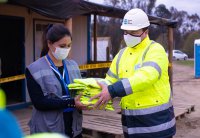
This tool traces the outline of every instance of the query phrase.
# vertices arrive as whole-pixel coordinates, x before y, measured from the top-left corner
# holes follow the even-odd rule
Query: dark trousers
[[[73,119],[72,112],[64,112],[63,114],[64,122],[65,130],[65,134],[71,138],[73,137],[72,123]],[[82,134],[79,135],[74,138],[82,138]]]

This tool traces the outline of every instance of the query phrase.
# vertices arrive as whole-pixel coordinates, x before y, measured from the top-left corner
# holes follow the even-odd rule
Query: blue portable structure
[[[195,40],[194,45],[194,68],[195,72],[194,70],[195,74],[195,78],[200,78],[200,39],[196,39],[198,40]]]

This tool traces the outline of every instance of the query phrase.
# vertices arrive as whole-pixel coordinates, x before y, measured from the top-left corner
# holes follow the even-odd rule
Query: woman
[[[81,110],[87,109],[87,106],[82,104],[80,101],[80,95],[74,98],[73,99],[74,92],[70,92],[67,87],[68,84],[73,82],[73,79],[77,78],[81,78],[80,71],[77,64],[72,60],[67,60],[66,58],[71,48],[72,42],[71,35],[68,29],[64,25],[60,24],[52,24],[48,26],[43,35],[43,47],[40,58],[27,67],[26,72],[27,85],[30,97],[34,107],[33,110],[32,117],[29,123],[31,133],[49,132],[53,132],[64,133],[70,137],[74,137],[78,138],[82,137],[81,133],[82,129],[82,115]]]

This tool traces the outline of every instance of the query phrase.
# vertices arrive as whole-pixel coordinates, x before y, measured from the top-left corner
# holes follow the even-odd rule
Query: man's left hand
[[[94,99],[99,99],[93,107],[99,109],[100,109],[101,106],[104,105],[104,108],[110,99],[111,101],[111,97],[107,87],[107,85],[101,84],[97,82],[98,84],[102,89],[101,93],[98,94],[92,97],[90,100],[91,101]]]

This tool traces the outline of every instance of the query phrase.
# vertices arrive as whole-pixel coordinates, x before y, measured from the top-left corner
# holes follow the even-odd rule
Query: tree
[[[108,0],[104,0],[105,4],[114,6],[115,7],[127,10],[129,10],[133,8],[140,8],[150,15],[157,16],[162,18],[166,18],[172,20],[176,20],[177,22],[177,26],[174,30],[174,36],[175,44],[174,42],[175,47],[173,48],[178,49],[186,49],[185,45],[187,38],[191,32],[196,31],[200,31],[200,17],[196,14],[190,15],[185,11],[179,11],[175,8],[171,6],[168,10],[164,4],[157,5],[159,6],[155,7],[156,0]],[[103,36],[109,36],[111,37],[112,45],[112,54],[114,55],[118,52],[122,45],[124,45],[123,36],[123,32],[120,28],[122,20],[113,18],[98,17],[98,35]],[[165,48],[166,50],[166,46],[168,42],[167,37],[167,27],[164,26],[152,25],[149,28],[149,34],[150,38],[154,40],[158,40]]]
[[[170,11],[168,10],[164,4],[161,4],[155,8],[155,15],[159,17],[170,19],[172,15]]]
[[[199,39],[200,37],[200,31],[195,31],[190,33],[189,33],[186,40],[185,41],[183,48],[183,51],[187,53],[189,57],[193,58],[194,56],[194,43],[195,39]]]

